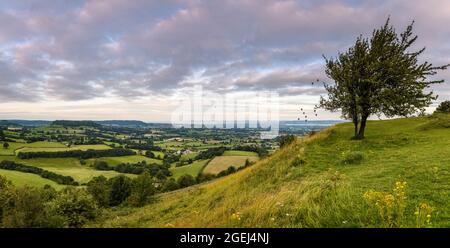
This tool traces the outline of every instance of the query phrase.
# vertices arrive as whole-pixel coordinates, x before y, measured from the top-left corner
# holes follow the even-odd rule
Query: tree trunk
[[[364,139],[364,135],[366,124],[366,123],[368,116],[363,116],[361,120],[361,123],[358,135],[357,136],[358,139]]]
[[[358,120],[357,119],[353,119],[354,129],[354,137],[357,137],[358,133]]]

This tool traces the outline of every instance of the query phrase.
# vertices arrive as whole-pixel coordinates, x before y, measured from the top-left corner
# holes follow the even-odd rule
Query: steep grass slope
[[[118,227],[374,227],[387,227],[392,226],[411,227],[422,226],[439,227],[450,227],[450,128],[446,128],[446,123],[450,121],[450,116],[426,117],[369,122],[366,139],[361,141],[350,140],[353,130],[351,123],[343,123],[307,138],[295,142],[252,166],[229,176],[205,184],[166,194],[160,195],[154,203],[138,209],[129,209],[125,208],[107,213],[102,220],[91,226]],[[396,182],[407,182],[399,184],[393,189]]]

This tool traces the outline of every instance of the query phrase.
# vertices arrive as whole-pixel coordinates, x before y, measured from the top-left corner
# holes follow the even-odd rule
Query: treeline
[[[41,158],[57,158],[74,157],[82,159],[96,158],[101,157],[115,157],[122,156],[135,155],[136,153],[132,150],[120,148],[113,148],[115,149],[100,150],[96,150],[90,149],[85,151],[79,150],[70,150],[66,151],[48,152],[44,151],[40,152],[19,152],[17,156],[22,159]]]
[[[215,148],[210,148],[204,151],[201,151],[195,158],[195,160],[205,159],[209,159],[215,157],[215,156],[219,156],[223,155],[223,154],[227,149],[224,147],[217,147]]]
[[[88,127],[97,127],[95,128],[101,127],[101,125],[92,121],[81,121],[63,120],[54,120],[51,125],[56,125],[68,127],[79,127],[83,126]]]
[[[233,150],[246,151],[253,152],[257,153],[259,157],[264,157],[268,155],[268,150],[265,148],[260,146],[250,145],[238,145],[234,147]]]
[[[94,164],[94,168],[98,170],[113,170],[122,173],[137,174],[141,174],[146,171],[152,176],[156,178],[162,180],[172,175],[169,169],[169,166],[156,164],[157,163],[148,164],[144,161],[132,164],[133,163],[122,163],[115,166],[110,166],[104,161],[96,161]]]
[[[162,150],[161,147],[156,146],[150,143],[151,144],[141,143],[129,143],[131,144],[126,144],[125,147],[126,148],[130,149],[143,150],[161,151]]]
[[[78,185],[78,181],[77,183],[73,178],[69,176],[65,176],[49,171],[43,169],[38,167],[31,166],[20,164],[10,161],[3,161],[1,162],[0,163],[0,169],[11,170],[13,170],[28,173],[36,174],[42,177],[53,181],[59,184],[68,185]]]

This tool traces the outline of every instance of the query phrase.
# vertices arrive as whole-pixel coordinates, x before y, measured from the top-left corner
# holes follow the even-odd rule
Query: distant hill
[[[394,227],[450,227],[450,199],[449,195],[450,183],[450,115],[399,119],[380,121],[368,121],[366,140],[351,140],[354,131],[351,123],[341,123],[310,136],[297,140],[252,166],[230,175],[210,182],[159,195],[154,203],[127,212],[111,210],[103,219],[90,226],[115,227]]]
[[[66,120],[58,120],[54,121],[42,120],[26,120],[15,119],[11,120],[0,120],[0,126],[30,126],[34,127],[50,125],[78,126],[88,126],[99,127],[99,125],[107,126],[126,127],[156,128],[171,128],[173,125],[166,123],[147,123],[142,121],[136,120],[114,120],[94,121],[86,120],[82,121]]]
[[[169,128],[173,126],[171,124],[163,123],[147,123],[142,121],[136,120],[105,120],[103,121],[94,121],[97,123],[105,126],[109,126],[128,127],[134,127],[153,128]]]
[[[89,127],[101,127],[101,125],[93,121],[82,121],[64,120],[56,120],[51,123],[51,125],[55,125],[67,127],[78,127],[82,126]]]
[[[13,119],[15,120],[2,120],[0,121],[0,125],[11,125],[28,126],[42,126],[49,125],[53,122],[49,121],[43,120],[19,120]]]

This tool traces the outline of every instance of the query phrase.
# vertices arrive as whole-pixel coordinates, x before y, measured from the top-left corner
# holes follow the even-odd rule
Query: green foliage
[[[182,188],[190,186],[196,184],[196,180],[195,179],[192,175],[186,174],[181,176],[180,176],[177,181],[178,184],[180,188]]]
[[[284,135],[280,137],[280,142],[279,140],[280,146],[280,147],[284,147],[290,144],[295,141],[295,136],[293,135]]]
[[[9,143],[5,142],[3,144],[3,148],[6,149],[8,149],[9,145]]]
[[[94,168],[98,170],[112,170],[113,168],[109,166],[107,162],[103,161],[96,160],[94,163]]]
[[[0,175],[0,227],[2,223],[2,218],[4,210],[7,206],[11,188],[12,188],[12,183],[3,176]]]
[[[165,180],[162,186],[161,190],[162,192],[166,192],[175,190],[179,188],[179,186],[177,182],[174,178],[170,178],[166,180]]]
[[[331,111],[341,110],[343,117],[352,121],[354,125],[354,133],[356,138],[363,139],[367,118],[372,115],[379,115],[383,114],[388,117],[399,116],[408,116],[422,110],[437,98],[432,91],[428,92],[423,91],[433,84],[442,83],[444,80],[427,80],[428,76],[436,74],[438,70],[445,70],[449,65],[436,67],[428,62],[419,63],[418,57],[425,49],[414,52],[410,51],[417,37],[412,34],[413,24],[409,25],[403,33],[398,34],[390,24],[388,19],[383,27],[374,30],[370,39],[358,37],[354,46],[344,53],[340,53],[337,58],[326,59],[326,75],[334,81],[334,85],[324,85],[328,93],[328,98],[321,98],[321,107]]]
[[[6,204],[3,209],[3,218],[1,222],[4,227],[62,227],[64,226],[60,216],[55,215],[50,212],[46,205],[46,201],[49,200],[45,190],[31,187],[26,187],[16,188],[12,187],[6,192],[2,192],[7,196]]]
[[[94,219],[98,215],[97,206],[93,198],[86,190],[82,189],[77,189],[72,187],[68,187],[60,192],[56,198],[48,204],[49,211],[61,217],[68,227],[80,227],[88,221]]]
[[[145,172],[133,179],[132,184],[132,189],[130,197],[127,199],[129,204],[136,207],[142,206],[147,203],[148,203],[151,198],[151,196],[155,194],[156,190],[154,185],[154,181],[152,177],[148,172]]]
[[[436,108],[436,112],[439,113],[450,113],[450,101],[449,100],[441,102],[439,106]]]
[[[111,184],[109,194],[109,205],[112,206],[117,206],[119,205],[127,199],[131,194],[132,188],[132,184],[131,179],[125,176],[124,177],[123,175],[112,178],[110,184]]]
[[[105,207],[109,206],[110,197],[109,199],[110,191],[110,183],[109,183],[107,178],[103,176],[98,176],[100,177],[95,177],[90,181],[88,182],[87,186],[87,190],[92,196],[100,207]]]
[[[226,148],[224,147],[216,147],[214,148],[210,148],[204,151],[201,151],[195,158],[195,160],[205,159],[209,159],[214,157],[223,155],[226,150]]]
[[[99,150],[89,149],[84,151],[82,150],[74,150],[58,151],[50,152],[46,151],[32,152],[19,152],[17,156],[22,159],[41,158],[59,158],[74,157],[82,159],[96,158],[101,157],[127,156],[137,154],[133,151],[128,149],[118,148],[113,148],[115,149]]]

